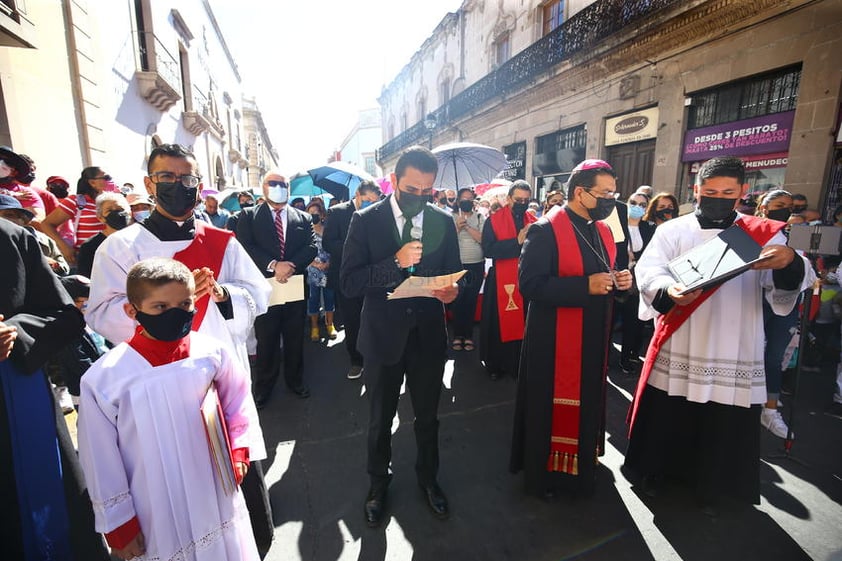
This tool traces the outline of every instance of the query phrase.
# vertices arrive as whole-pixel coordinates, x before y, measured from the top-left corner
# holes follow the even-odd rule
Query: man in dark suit
[[[360,184],[353,199],[329,208],[325,224],[322,242],[324,250],[331,256],[326,285],[336,291],[343,320],[345,335],[344,339],[346,348],[350,358],[351,366],[347,374],[347,379],[357,379],[361,377],[363,368],[363,357],[357,349],[357,341],[360,323],[360,315],[363,301],[362,297],[347,297],[340,288],[339,273],[343,256],[343,250],[354,211],[360,210],[380,200],[381,191],[378,185],[369,179]]]
[[[457,237],[451,215],[429,203],[438,166],[434,155],[426,148],[415,146],[407,149],[400,157],[391,178],[396,193],[353,215],[345,245],[340,275],[341,289],[348,297],[364,297],[358,348],[365,360],[365,381],[370,407],[367,468],[370,478],[370,487],[364,508],[367,524],[373,527],[382,523],[390,475],[391,445],[391,427],[398,403],[400,389],[405,375],[415,415],[414,429],[417,447],[416,475],[429,507],[438,518],[446,518],[449,513],[448,501],[436,481],[439,461],[437,411],[446,356],[447,336],[443,305],[453,301],[459,292],[456,285],[432,291],[432,297],[387,300],[387,293],[395,289],[410,273],[422,277],[455,273],[461,269]]]
[[[288,205],[289,187],[285,177],[278,172],[270,171],[264,178],[262,185],[265,204],[243,209],[239,215],[236,232],[237,238],[266,277],[274,277],[278,282],[285,283],[294,275],[304,273],[317,254],[316,241],[309,215]],[[280,341],[283,336],[283,358],[285,382],[289,389],[301,398],[309,398],[310,392],[303,380],[303,347],[306,309],[302,294],[301,300],[270,306],[265,314],[257,317],[254,325],[257,345],[253,391],[257,407],[261,408],[266,405],[279,374],[280,358]]]

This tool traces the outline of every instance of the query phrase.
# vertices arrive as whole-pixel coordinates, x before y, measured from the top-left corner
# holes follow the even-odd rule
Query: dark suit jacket
[[[322,248],[330,254],[330,261],[327,279],[327,286],[336,290],[339,286],[339,273],[343,257],[343,250],[350,226],[351,219],[356,209],[353,200],[332,206],[328,211],[322,238]]]
[[[624,241],[616,244],[617,253],[614,270],[620,271],[628,268],[629,265],[628,250],[630,235],[628,228],[628,208],[627,204],[621,201],[617,201],[616,204],[620,223],[625,239]]]
[[[397,363],[403,354],[409,331],[417,326],[419,342],[432,358],[439,356],[445,361],[447,338],[443,303],[433,298],[420,298],[387,300],[387,294],[405,280],[405,274],[395,263],[394,256],[402,246],[390,202],[391,196],[353,214],[345,245],[340,275],[341,290],[348,297],[364,297],[358,346],[366,361],[389,365]],[[414,271],[414,276],[433,276],[457,272],[462,269],[456,232],[451,215],[429,204],[424,211],[422,243],[424,255]]]
[[[265,277],[270,278],[274,274],[265,270],[272,260],[292,261],[295,265],[295,274],[302,274],[317,255],[316,241],[309,214],[287,205],[287,224],[285,232],[285,253],[282,259],[280,252],[280,241],[275,228],[271,207],[266,203],[247,208],[240,212],[237,224],[236,237],[252,258]]]
[[[638,224],[638,229],[641,235],[642,241],[642,248],[639,252],[635,252],[635,259],[638,260],[652,238],[654,234],[656,227],[654,223],[642,220]]]

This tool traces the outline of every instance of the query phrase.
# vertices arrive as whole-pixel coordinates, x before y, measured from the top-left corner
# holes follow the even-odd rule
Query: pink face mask
[[[119,193],[120,191],[119,187],[113,180],[109,180],[106,182],[106,186],[104,190],[104,191],[108,192],[112,192]]]

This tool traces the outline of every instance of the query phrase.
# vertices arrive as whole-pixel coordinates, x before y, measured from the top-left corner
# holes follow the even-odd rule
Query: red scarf
[[[582,372],[583,308],[573,307],[558,307],[556,312],[555,339],[554,382],[550,452],[547,465],[547,471],[563,472],[574,475],[578,475],[581,377],[586,374]],[[556,240],[559,277],[584,276],[582,256],[573,226],[565,207],[547,215]],[[607,254],[609,264],[613,268],[616,255],[616,247],[609,226],[598,220],[595,224]],[[608,350],[606,346],[601,375],[606,376]]]
[[[216,278],[221,269],[226,247],[233,236],[233,232],[216,228],[196,219],[195,226],[195,236],[193,241],[184,249],[173,255],[173,259],[179,261],[188,267],[191,271],[205,267],[210,268]],[[192,330],[198,330],[205,316],[210,300],[210,294],[206,294],[195,302],[196,312],[193,321]]]
[[[138,326],[133,336],[126,342],[154,367],[172,363],[188,357],[190,350],[190,336],[189,334],[182,338],[174,341],[163,341],[151,338],[142,334],[143,328]]]
[[[519,291],[518,264],[519,258],[494,259],[496,282],[496,296],[501,342],[509,342],[523,339],[525,317],[523,299]],[[510,207],[506,206],[491,215],[490,220],[496,239],[500,241],[517,238],[518,233]],[[524,225],[536,222],[537,218],[527,211],[524,215]]]
[[[655,331],[647,351],[642,370],[631,406],[627,418],[630,434],[637,414],[640,398],[646,386],[653,367],[663,345],[683,324],[698,307],[714,294],[722,284],[720,284],[703,291],[701,295],[689,305],[683,306],[673,306],[667,313],[656,318],[656,324]],[[785,227],[785,223],[742,214],[734,223],[740,227],[757,243],[762,247],[776,234]]]

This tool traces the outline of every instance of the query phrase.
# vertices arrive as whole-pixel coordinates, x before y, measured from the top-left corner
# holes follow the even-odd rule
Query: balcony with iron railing
[[[141,96],[152,105],[162,112],[168,111],[173,105],[181,99],[181,81],[179,63],[152,32],[136,32],[137,42],[139,50],[139,67],[135,72]]]
[[[225,132],[223,125],[215,115],[212,107],[210,98],[194,85],[191,92],[192,96],[190,110],[186,109],[182,114],[182,120],[186,129],[196,136],[199,136],[208,131],[220,140],[224,138]]]
[[[636,25],[656,12],[677,3],[678,0],[599,0],[591,4],[549,33],[452,98],[427,116],[435,119],[437,130],[452,123],[496,99],[528,87],[544,74],[583,50],[632,25]],[[377,161],[381,162],[408,146],[431,137],[433,133],[421,120],[387,142],[377,150]]]

